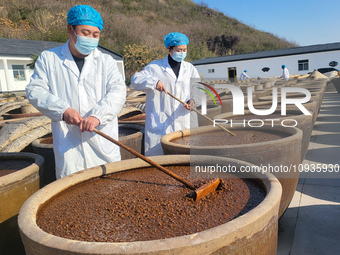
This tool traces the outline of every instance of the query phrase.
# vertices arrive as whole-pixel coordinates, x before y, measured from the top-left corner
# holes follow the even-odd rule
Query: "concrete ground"
[[[289,207],[279,221],[278,255],[305,255],[340,254],[340,171],[339,167],[340,163],[340,96],[332,85],[327,88],[319,114],[313,129],[308,151],[303,164],[322,169],[326,168],[317,164],[327,164],[327,172],[319,174],[315,173],[305,173],[301,174],[300,178],[295,194]],[[330,173],[332,166],[337,169],[337,173]]]

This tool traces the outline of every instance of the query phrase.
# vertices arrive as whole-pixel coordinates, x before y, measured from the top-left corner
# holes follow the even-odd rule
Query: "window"
[[[214,73],[215,70],[213,69],[208,69],[208,73]]]
[[[309,60],[298,60],[298,70],[300,71],[309,70]]]
[[[336,61],[331,61],[329,64],[329,66],[334,67],[338,65],[338,62]]]
[[[24,65],[12,65],[14,80],[17,81],[22,81],[26,80],[25,75],[24,69]]]

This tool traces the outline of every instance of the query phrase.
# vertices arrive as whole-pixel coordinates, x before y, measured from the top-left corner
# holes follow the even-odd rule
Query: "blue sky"
[[[230,17],[234,18],[247,25],[259,30],[271,33],[290,42],[293,42],[301,46],[330,43],[336,42],[340,42],[340,0],[333,1],[307,0],[284,0],[280,1],[276,0],[210,0],[203,1],[197,0],[192,1],[199,4],[202,2],[208,5],[208,7],[221,12]]]

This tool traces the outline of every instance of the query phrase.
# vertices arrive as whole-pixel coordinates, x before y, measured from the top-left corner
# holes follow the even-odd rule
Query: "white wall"
[[[24,91],[26,86],[29,82],[34,70],[26,66],[33,61],[31,58],[27,58],[1,57],[0,60],[0,92],[5,92]],[[25,80],[21,81],[15,80],[13,73],[13,65],[24,65]],[[117,61],[117,65],[119,70],[122,74],[125,81],[125,76],[124,65],[123,61]]]
[[[32,59],[28,57],[17,58],[11,57],[3,57],[1,58],[0,59],[0,92],[25,91],[25,87],[28,83],[30,78],[33,73],[33,70],[32,70],[28,67],[26,65],[32,62]],[[25,80],[15,80],[13,72],[13,65],[23,65],[24,67]]]
[[[123,77],[123,78],[125,82],[125,75],[124,62],[122,61],[117,61],[118,70],[119,70]]]
[[[7,87],[6,76],[4,68],[4,63],[3,59],[0,59],[0,92],[5,91],[7,91]]]
[[[284,64],[288,69],[291,75],[303,75],[313,71],[315,69],[326,67],[330,67],[329,64],[332,61],[336,61],[340,64],[340,51],[332,51],[330,52],[325,52],[305,54],[288,56],[259,59],[220,63],[204,65],[199,65],[195,66],[200,74],[203,74],[205,79],[228,79],[228,68],[232,67],[236,67],[237,73],[237,77],[239,80],[240,74],[245,70],[249,71],[247,73],[251,78],[281,76],[282,74],[282,70],[281,66]],[[298,60],[304,60],[309,59],[309,70],[303,71],[298,71]],[[263,72],[262,69],[264,67],[268,67],[270,68],[269,72]],[[208,69],[214,69],[214,73],[208,73]],[[340,66],[336,66],[335,69],[340,69]]]

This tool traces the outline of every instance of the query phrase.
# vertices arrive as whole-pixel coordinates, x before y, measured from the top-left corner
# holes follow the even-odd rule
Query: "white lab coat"
[[[137,90],[143,90],[146,94],[146,107],[145,136],[145,156],[159,155],[163,155],[163,150],[160,141],[161,137],[172,132],[198,126],[197,117],[196,113],[188,110],[179,102],[163,92],[156,91],[156,85],[159,80],[163,83],[167,91],[174,95],[178,98],[185,102],[191,99],[195,100],[195,106],[200,105],[202,95],[201,90],[195,87],[199,86],[196,82],[200,80],[199,75],[195,67],[189,62],[182,61],[178,78],[176,76],[168,62],[168,55],[164,59],[153,61],[140,72],[135,73],[132,77],[131,82],[131,87]]]
[[[67,43],[62,46],[42,52],[36,62],[34,72],[29,83],[26,87],[27,97],[31,103],[40,111],[52,120],[53,145],[56,163],[56,177],[61,178],[78,171],[99,165],[120,160],[120,148],[97,134],[88,132],[81,133],[78,126],[69,125],[62,120],[64,111],[70,107],[78,111],[83,118],[93,116],[99,119],[100,123],[97,129],[118,140],[118,125],[117,116],[125,102],[126,92],[125,83],[117,67],[116,61],[110,56],[101,52],[97,49],[87,56],[81,74],[73,58]]]
[[[240,76],[240,80],[242,81],[251,78],[245,73],[247,72],[242,72]]]
[[[286,67],[283,69],[283,73],[281,77],[282,78],[287,81],[288,79],[289,81],[289,72],[287,68]]]

